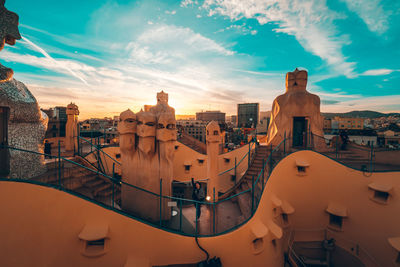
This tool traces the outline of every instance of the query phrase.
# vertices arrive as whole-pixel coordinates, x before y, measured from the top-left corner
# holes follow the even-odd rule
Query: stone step
[[[92,180],[87,182],[86,181],[84,185],[87,187],[92,188],[97,186],[103,183],[104,181],[101,179],[94,179]]]
[[[107,189],[111,188],[111,184],[106,182],[102,182],[104,183],[100,184],[93,188],[93,193],[96,197],[97,196],[99,192],[104,190]]]

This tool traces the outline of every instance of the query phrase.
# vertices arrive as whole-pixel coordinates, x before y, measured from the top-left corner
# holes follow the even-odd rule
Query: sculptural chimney
[[[77,135],[78,119],[79,111],[78,106],[71,102],[67,107],[67,112],[66,110],[67,116],[66,130],[65,141],[65,150],[68,151],[73,151],[77,146],[78,139]]]
[[[215,200],[219,199],[218,198],[219,183],[218,176],[218,157],[220,150],[220,146],[222,142],[221,139],[221,133],[219,125],[216,121],[211,121],[206,127],[206,138],[207,154],[208,158],[207,163],[207,176],[208,180],[207,189],[207,194],[212,200],[215,188]]]

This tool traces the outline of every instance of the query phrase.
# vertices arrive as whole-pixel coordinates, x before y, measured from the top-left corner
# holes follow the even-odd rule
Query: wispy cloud
[[[332,21],[345,18],[342,15],[333,11],[328,8],[325,0],[295,0],[291,1],[287,0],[276,1],[262,0],[257,1],[213,0],[205,0],[202,7],[208,11],[210,16],[218,14],[224,16],[226,16],[235,21],[245,18],[251,18],[255,19],[262,25],[269,23],[277,25],[276,32],[282,32],[294,36],[304,48],[324,60],[338,72],[350,77],[354,75],[355,62],[349,62],[342,52],[342,47],[350,42],[347,36],[340,36]],[[181,4],[187,6],[187,0]]]
[[[22,39],[25,41],[30,45],[36,50],[42,54],[44,55],[44,57],[48,60],[42,61],[42,62],[47,66],[51,68],[52,67],[60,68],[65,70],[75,77],[82,81],[85,85],[89,85],[86,81],[82,76],[82,75],[72,70],[68,64],[71,62],[67,61],[58,61],[56,60],[52,57],[43,49],[26,38],[27,37],[22,36]],[[32,61],[31,64],[33,63]]]
[[[366,76],[378,76],[391,74],[391,73],[400,71],[400,69],[396,70],[397,69],[371,69],[366,71],[359,75]]]
[[[340,0],[346,3],[348,9],[356,13],[364,22],[367,26],[369,30],[376,33],[381,34],[387,31],[389,27],[388,19],[391,13],[391,10],[384,10],[383,6],[382,1],[378,0]]]

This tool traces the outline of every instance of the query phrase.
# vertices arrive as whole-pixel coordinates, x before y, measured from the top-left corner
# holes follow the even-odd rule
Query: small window
[[[198,159],[198,162],[200,165],[204,163],[204,159]]]
[[[119,154],[114,155],[116,156],[116,160],[117,159],[121,158],[121,154],[117,153]]]
[[[397,258],[395,262],[398,264],[400,264],[400,252],[398,252]]]
[[[218,135],[218,133],[219,135],[218,130],[215,130],[213,134],[214,135]]]
[[[388,199],[389,195],[389,193],[387,192],[379,191],[375,191],[374,194],[374,199],[380,202],[382,202],[386,203]]]
[[[185,171],[190,171],[190,167],[192,166],[188,165],[185,165]]]
[[[175,149],[176,151],[179,147],[177,144],[175,147]]]
[[[343,220],[344,219],[340,216],[338,216],[333,214],[329,214],[330,218],[329,219],[329,224],[330,226],[335,228],[340,229],[342,228]]]
[[[230,161],[230,159],[228,158],[224,158],[224,162],[227,163],[231,162]]]
[[[93,246],[104,247],[105,241],[105,239],[98,239],[100,240],[87,241],[87,247],[89,246]]]
[[[306,170],[305,166],[297,166],[297,169],[299,173],[305,173],[306,171]]]
[[[390,192],[391,192],[393,187],[391,184],[387,184],[375,182],[372,183],[367,186],[372,190],[371,196],[370,194],[370,199],[380,204],[387,204],[388,201],[390,196]]]
[[[258,254],[262,252],[263,250],[264,245],[263,238],[257,238],[253,240],[252,243],[253,252],[254,254]]]

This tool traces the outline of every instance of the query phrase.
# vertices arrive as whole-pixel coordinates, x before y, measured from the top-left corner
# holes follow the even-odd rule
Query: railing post
[[[79,125],[77,125],[76,134],[77,134],[76,138],[78,139],[76,139],[77,145],[77,153],[79,156],[79,150],[80,152],[79,147],[79,140],[80,142],[79,137]],[[75,141],[74,143],[74,151],[75,149]]]
[[[338,145],[339,141],[338,143],[339,139],[339,135],[336,135],[336,159],[338,159]]]
[[[179,199],[180,206],[179,209],[180,216],[179,225],[179,229],[181,233],[182,231],[182,201],[183,200]]]
[[[61,157],[60,144],[60,140],[58,140],[58,179],[60,189],[61,187]]]
[[[198,224],[197,215],[198,203],[196,200],[195,205],[195,233],[197,237],[198,231]]]
[[[251,215],[253,215],[254,203],[254,174],[252,177],[252,188],[251,186],[252,190],[251,188],[252,194],[251,192],[252,197],[251,202]]]
[[[112,179],[113,177],[112,184],[113,182],[112,193],[112,208],[114,208],[114,201],[115,203],[114,197],[114,193],[115,179],[114,181],[115,177],[115,163],[113,163],[112,174]]]
[[[263,159],[262,162],[262,167],[263,165],[262,170],[262,190],[264,190],[265,176],[265,159]]]
[[[101,162],[100,156],[100,152],[99,147],[96,147],[97,151],[97,161],[98,169],[100,169],[100,160]],[[104,171],[106,170],[101,170]]]
[[[371,145],[370,156],[370,172],[374,171],[373,170],[373,143],[375,142],[371,141]]]
[[[249,146],[248,157],[248,165],[247,169],[250,168],[250,158],[251,146],[251,142],[247,145]]]
[[[234,172],[235,180],[235,184],[236,186],[237,178],[237,159],[235,156],[235,161]]]
[[[216,231],[215,224],[215,218],[216,214],[215,209],[215,186],[213,189],[213,231],[214,235]]]
[[[93,144],[92,146],[93,140],[93,135],[91,130],[90,135],[90,150],[91,148],[90,152],[92,152],[92,148]]]
[[[159,195],[160,199],[159,203],[160,207],[159,210],[160,221],[159,223],[161,227],[162,225],[162,178],[160,178],[160,197]]]

